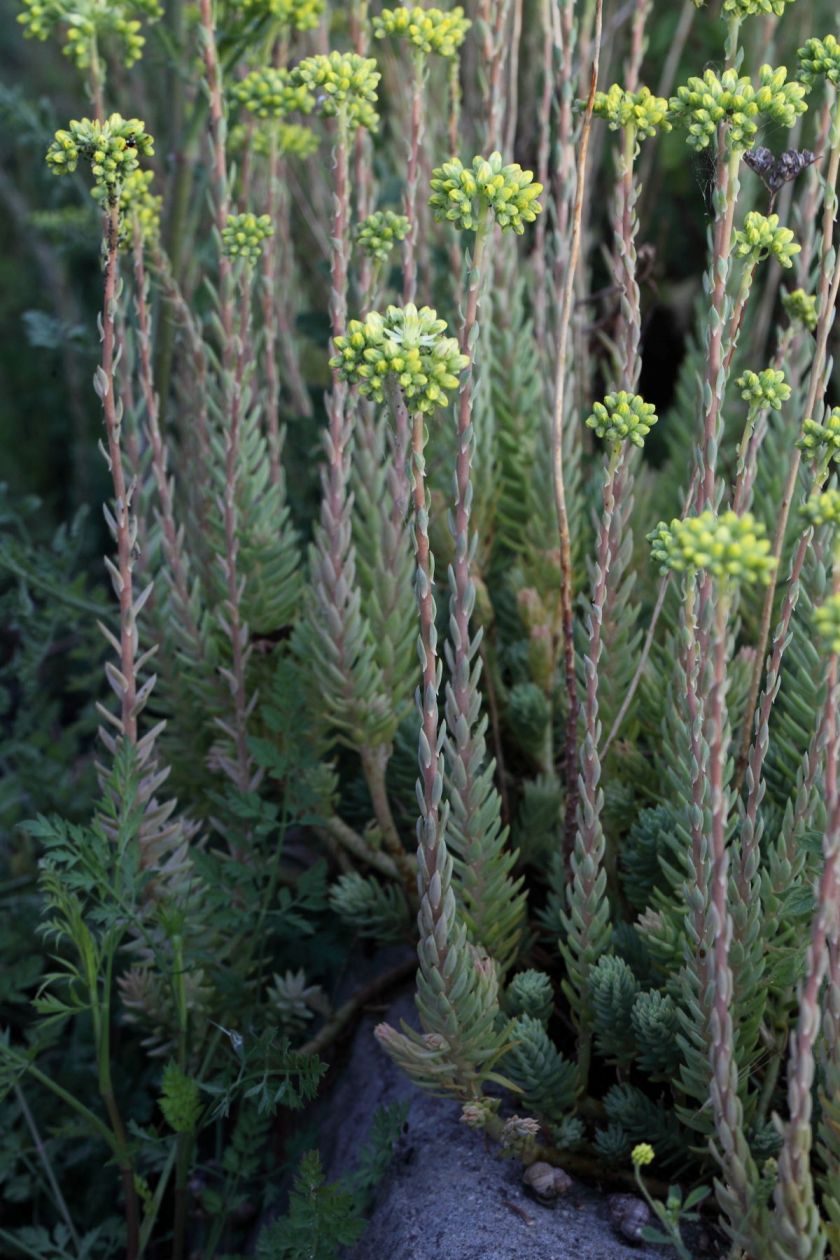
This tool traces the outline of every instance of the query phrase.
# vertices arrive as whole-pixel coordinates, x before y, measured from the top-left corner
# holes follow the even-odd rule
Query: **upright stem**
[[[418,235],[417,212],[417,194],[420,152],[422,143],[424,123],[423,98],[427,69],[426,54],[419,50],[413,54],[413,69],[411,111],[405,196],[405,212],[409,226],[404,242],[404,271],[403,304],[415,302],[417,289],[417,261],[416,256]]]
[[[580,252],[583,202],[586,182],[586,165],[600,58],[603,0],[596,0],[595,42],[589,94],[582,124],[577,163],[577,184],[574,207],[571,243],[559,317],[552,436],[554,494],[560,545],[561,599],[567,716],[565,755],[566,796],[565,819],[565,850],[568,858],[574,841],[577,809],[577,730],[579,710],[574,643],[573,584],[571,546],[564,474],[564,438],[568,340],[572,315],[575,280]]]
[[[271,240],[264,247],[261,262],[262,269],[261,302],[263,325],[265,379],[266,383],[264,408],[268,440],[270,477],[273,485],[280,486],[282,479],[281,462],[281,449],[282,445],[279,421],[280,385],[277,361],[277,297],[275,293],[276,267],[276,251],[283,246],[278,242],[275,246]],[[270,135],[267,178],[268,182],[266,212],[274,225],[277,214],[278,169],[279,163],[276,128],[272,126]]]
[[[112,680],[118,689],[121,708],[120,734],[132,744],[137,744],[137,696],[136,659],[138,645],[133,584],[134,548],[136,536],[136,522],[131,510],[134,487],[126,484],[120,439],[122,409],[117,400],[114,374],[115,360],[115,326],[118,280],[118,260],[120,221],[119,205],[115,202],[107,210],[105,244],[106,256],[105,279],[101,325],[102,348],[101,363],[96,375],[96,387],[102,402],[107,444],[107,457],[114,488],[114,512],[109,521],[117,544],[117,565],[107,562],[119,604],[120,635],[119,640],[120,669],[118,678]]]

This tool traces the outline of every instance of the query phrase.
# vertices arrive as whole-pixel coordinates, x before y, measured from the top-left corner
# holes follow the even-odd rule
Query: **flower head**
[[[447,325],[431,308],[409,304],[404,307],[389,306],[385,315],[372,311],[363,321],[350,321],[346,335],[336,337],[334,343],[335,353],[329,362],[342,378],[357,385],[363,395],[382,403],[386,378],[396,379],[411,412],[430,413],[449,402],[445,391],[458,388],[458,374],[469,362],[468,357],[460,352],[455,338],[444,336]]]
[[[598,437],[612,444],[617,444],[626,440],[639,447],[643,447],[644,439],[658,419],[653,405],[646,403],[639,395],[632,395],[623,390],[607,395],[603,402],[594,403],[593,412],[586,421],[586,426],[594,430]]]
[[[741,397],[750,404],[751,411],[766,409],[777,411],[781,409],[782,404],[790,398],[791,388],[785,381],[784,372],[776,369],[765,369],[758,373],[747,370],[738,378],[736,383],[741,392]]]
[[[829,596],[822,605],[816,608],[814,614],[815,625],[818,633],[832,653],[840,653],[840,593]]]
[[[639,1143],[633,1149],[631,1153],[631,1159],[634,1166],[638,1168],[651,1164],[655,1157],[654,1148],[648,1143]]]
[[[765,535],[763,526],[749,513],[738,515],[730,510],[719,515],[708,509],[699,515],[673,519],[669,527],[662,521],[648,537],[652,544],[652,558],[662,566],[662,571],[687,572],[705,571],[715,577],[768,584],[776,566],[776,560],[770,553],[770,543]]]
[[[792,0],[725,0],[722,9],[723,14],[744,18],[750,16],[771,15],[782,16],[787,2],[791,4]]]
[[[126,241],[132,235],[126,228],[126,221],[137,224],[142,240],[149,243],[159,236],[162,204],[163,198],[150,190],[155,173],[138,169],[131,173],[122,183],[120,197],[121,229]]]
[[[356,238],[359,248],[368,256],[379,261],[385,261],[396,243],[404,240],[408,232],[409,222],[407,216],[388,210],[382,210],[368,215],[356,228]]]
[[[293,82],[291,71],[281,68],[265,67],[251,72],[235,84],[231,94],[236,101],[260,119],[278,119],[296,111],[309,114],[315,106],[314,96],[304,84]]]
[[[72,59],[80,70],[90,67],[94,44],[111,41],[119,51],[122,64],[129,68],[140,58],[145,42],[138,13],[153,21],[162,16],[163,8],[158,0],[111,0],[105,5],[93,0],[23,0],[24,10],[16,17],[24,30],[24,37],[45,41],[57,27],[65,27],[64,53]]]
[[[438,8],[402,7],[392,9],[386,8],[371,21],[375,38],[382,38],[389,35],[406,36],[415,48],[427,54],[433,52],[444,57],[451,58],[455,56],[462,43],[471,24],[465,17],[463,7],[457,6],[446,12]]]
[[[801,450],[815,459],[821,458],[827,462],[835,462],[840,460],[840,407],[833,407],[823,425],[811,418],[805,419],[803,426],[803,435],[798,444]]]
[[[304,159],[315,153],[319,147],[320,139],[316,132],[309,127],[299,124],[268,121],[268,123],[250,129],[243,124],[237,124],[228,131],[227,145],[230,153],[238,153],[249,145],[254,153],[264,156],[271,151],[272,140],[279,156],[292,156]]]
[[[274,231],[270,216],[266,214],[258,216],[250,212],[245,212],[228,216],[226,224],[222,231],[222,243],[225,256],[232,259],[240,258],[251,265],[258,260],[262,252],[262,242],[272,235]]]
[[[746,258],[754,265],[772,255],[785,267],[791,267],[793,258],[802,247],[794,241],[794,235],[791,229],[779,226],[779,215],[773,214],[768,216],[755,211],[751,211],[746,214],[743,228],[735,233],[733,252],[736,257]]]
[[[800,63],[800,77],[809,89],[813,87],[817,78],[823,76],[836,87],[840,85],[840,42],[833,33],[821,38],[810,38],[798,52]]]
[[[815,527],[830,524],[835,526],[840,525],[840,490],[831,488],[825,491],[812,493],[802,506],[801,510],[803,518]]]
[[[351,130],[362,126],[373,131],[380,121],[374,107],[377,101],[377,87],[380,79],[375,60],[352,53],[334,52],[314,55],[300,62],[291,73],[292,82],[307,89],[315,98],[316,108],[327,117],[344,116]]]
[[[753,146],[760,122],[771,122],[788,129],[800,114],[805,112],[805,86],[795,81],[787,82],[787,71],[783,66],[776,69],[764,64],[759,71],[759,87],[755,88],[748,77],[738,75],[735,69],[727,69],[719,76],[711,69],[706,70],[702,78],[692,77],[670,100],[671,118],[686,127],[688,144],[698,151],[705,149],[715,137],[719,126],[727,125],[727,143],[732,151],[743,151]]]
[[[655,96],[646,86],[635,92],[628,91],[614,83],[607,92],[595,92],[593,113],[607,121],[611,131],[631,125],[635,130],[638,139],[650,138],[659,130],[671,130],[671,124],[667,116],[669,104],[667,99]]]
[[[790,292],[782,292],[782,305],[791,322],[798,322],[803,324],[806,329],[813,332],[816,328],[818,320],[816,296],[805,293],[804,289],[800,288]]]
[[[271,18],[274,22],[288,30],[306,31],[317,28],[325,9],[325,0],[232,0],[242,8],[246,15],[250,16]]]
[[[466,230],[475,230],[484,211],[489,210],[503,229],[510,228],[518,234],[523,234],[525,222],[533,222],[542,208],[537,199],[542,191],[542,185],[534,181],[532,172],[524,170],[517,164],[502,165],[501,153],[493,152],[488,159],[476,155],[468,168],[456,157],[432,171],[430,204],[438,221],[447,220]]]
[[[71,173],[76,170],[79,160],[89,162],[94,179],[94,195],[109,205],[118,204],[124,182],[138,169],[140,158],[153,155],[154,150],[152,137],[145,131],[143,122],[137,119],[125,119],[115,112],[104,122],[87,119],[71,121],[68,128],[57,132],[45,155],[47,163],[55,174]]]

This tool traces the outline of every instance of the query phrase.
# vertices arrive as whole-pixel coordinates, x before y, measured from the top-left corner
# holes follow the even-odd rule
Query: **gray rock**
[[[377,1107],[405,1099],[409,1104],[407,1120],[392,1169],[380,1187],[366,1233],[351,1254],[350,1260],[673,1260],[673,1250],[648,1244],[630,1245],[617,1236],[609,1220],[606,1198],[578,1183],[552,1207],[544,1207],[527,1194],[521,1183],[521,1164],[501,1157],[496,1148],[460,1122],[456,1105],[416,1090],[379,1048],[373,1037],[374,1019],[367,1018],[358,1027],[346,1065],[328,1099],[329,1114],[323,1117],[320,1144],[326,1172],[333,1177],[352,1169]],[[400,1018],[415,1023],[413,998],[403,995],[386,1014],[387,1021],[399,1027]]]

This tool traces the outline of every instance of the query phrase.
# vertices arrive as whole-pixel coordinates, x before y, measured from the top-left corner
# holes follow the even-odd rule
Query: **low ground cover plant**
[[[564,1186],[556,1170],[637,1191],[638,1232],[692,1256],[691,1224],[701,1213],[728,1256],[804,1260],[840,1254],[840,734],[837,715],[840,644],[840,413],[834,368],[840,146],[840,34],[833,5],[790,0],[619,6],[596,0],[480,0],[467,7],[326,6],[322,0],[201,0],[193,6],[130,0],[25,0],[17,19],[40,59],[64,55],[74,103],[69,121],[5,86],[0,102],[20,151],[0,195],[55,290],[55,313],[27,312],[31,352],[60,362],[62,467],[74,469],[54,538],[45,506],[10,484],[0,500],[0,599],[5,615],[0,738],[4,973],[0,981],[0,1251],[42,1257],[243,1254],[332,1257],[357,1240],[403,1121],[397,1110],[379,1114],[353,1174],[328,1182],[306,1116],[339,1041],[362,1008],[416,971],[417,1024],[377,1027],[374,1046],[527,1169],[527,1184],[546,1202]],[[351,958],[401,947],[358,989],[342,983]],[[103,500],[106,584],[92,560],[100,541],[90,509]]]

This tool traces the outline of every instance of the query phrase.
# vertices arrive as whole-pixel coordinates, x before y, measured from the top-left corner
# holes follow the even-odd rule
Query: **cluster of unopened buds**
[[[247,15],[255,17],[267,17],[287,30],[305,31],[314,29],[318,26],[325,9],[325,0],[236,0]]]
[[[315,103],[314,96],[304,84],[293,81],[291,72],[287,69],[268,66],[252,71],[234,85],[231,94],[237,102],[260,119],[279,119],[295,111],[310,113]]]
[[[782,15],[786,4],[793,0],[724,0],[722,11],[725,15],[743,18],[751,16]]]
[[[344,380],[357,385],[361,395],[383,402],[388,378],[393,379],[401,390],[411,413],[428,413],[448,404],[447,391],[458,388],[458,374],[468,363],[468,357],[461,353],[455,338],[444,336],[447,325],[431,308],[409,304],[404,307],[389,306],[384,316],[373,311],[362,321],[351,321],[346,334],[335,338],[335,354],[329,362]]]
[[[614,446],[626,440],[638,447],[644,446],[644,439],[658,419],[653,405],[645,402],[641,397],[622,390],[607,395],[603,401],[594,404],[593,411],[586,421],[586,426],[594,430],[598,437]]]
[[[790,292],[783,292],[781,297],[782,305],[791,322],[799,322],[809,331],[815,331],[818,320],[817,304],[815,295],[809,295],[802,287]]]
[[[671,124],[667,117],[669,104],[667,99],[655,96],[646,86],[634,92],[629,91],[614,83],[607,92],[596,92],[594,100],[593,113],[607,122],[611,130],[618,130],[625,127],[633,127],[638,140],[654,136],[658,130],[671,130]]]
[[[765,534],[763,525],[749,513],[739,515],[732,510],[719,514],[708,509],[699,515],[673,519],[668,526],[662,521],[648,537],[652,545],[652,557],[661,567],[663,572],[691,573],[703,570],[715,578],[763,584],[769,583],[776,568],[776,561],[770,552],[770,543]]]
[[[809,417],[803,422],[803,434],[798,444],[803,451],[815,459],[821,458],[827,462],[840,461],[840,407],[833,407],[823,424]]]
[[[746,214],[743,227],[734,234],[733,252],[736,257],[748,259],[750,263],[755,264],[772,256],[784,267],[788,268],[793,265],[793,257],[801,251],[801,246],[795,241],[792,229],[781,226],[778,214],[765,215],[756,211],[751,211]]]
[[[326,54],[317,54],[304,59],[291,72],[292,83],[307,90],[314,98],[316,108],[325,116],[343,118],[351,129],[362,127],[373,130],[377,127],[379,119],[375,107],[380,76],[374,60],[355,53],[342,53],[335,51]]]
[[[417,50],[425,54],[434,53],[447,58],[454,57],[461,45],[471,24],[466,18],[462,6],[457,6],[446,12],[438,8],[402,7],[392,9],[386,8],[372,19],[372,27],[375,37],[380,38],[390,35],[406,37]]]
[[[225,256],[232,259],[241,259],[248,263],[254,263],[261,255],[263,242],[272,235],[274,230],[270,216],[266,214],[257,216],[251,211],[228,216],[226,224],[222,229],[222,243]]]
[[[477,155],[467,168],[455,157],[432,172],[430,205],[438,221],[450,221],[463,230],[475,230],[488,211],[502,229],[509,228],[522,235],[526,223],[533,222],[542,208],[538,200],[543,186],[534,180],[532,171],[523,170],[518,164],[503,164],[500,152],[493,152],[488,159]]]
[[[366,255],[379,261],[385,261],[396,243],[404,240],[408,232],[409,222],[406,216],[389,210],[375,211],[366,217],[356,228],[356,240],[359,247]]]
[[[111,206],[118,203],[122,186],[139,167],[140,158],[154,155],[153,139],[145,130],[144,123],[137,119],[125,119],[115,112],[104,122],[87,119],[71,121],[68,128],[57,132],[46,154],[46,162],[56,174],[72,173],[76,170],[80,159],[89,163],[94,180],[94,196]]]
[[[832,525],[836,526],[840,525],[840,491],[834,488],[811,494],[802,506],[801,512],[804,519],[814,526]]]
[[[823,604],[815,609],[814,617],[817,631],[831,652],[835,654],[840,653],[840,594],[833,594],[827,598]]]
[[[840,87],[840,42],[832,33],[822,38],[810,38],[799,51],[800,69],[800,78],[810,89],[818,77],[825,77],[834,87]]]
[[[99,41],[111,39],[120,49],[122,64],[129,68],[140,58],[145,42],[138,14],[143,14],[149,21],[162,17],[163,9],[158,0],[109,0],[108,4],[97,3],[93,0],[23,0],[25,10],[16,18],[22,26],[26,37],[46,40],[58,26],[65,26],[65,52],[81,70],[91,66],[94,45]]]
[[[726,124],[728,129],[727,142],[732,151],[745,151],[755,142],[760,122],[771,123],[788,130],[807,107],[805,101],[806,87],[795,81],[788,81],[785,67],[774,68],[764,64],[759,71],[759,87],[755,88],[748,77],[739,75],[735,69],[727,69],[719,76],[711,69],[707,69],[702,78],[692,76],[670,101],[670,117],[686,128],[688,145],[701,152],[714,140],[721,125]]]
[[[737,380],[736,384],[741,392],[741,397],[750,404],[751,410],[756,411],[764,408],[776,411],[790,398],[792,388],[786,383],[783,371],[769,368],[757,373],[750,370],[745,371]]]

